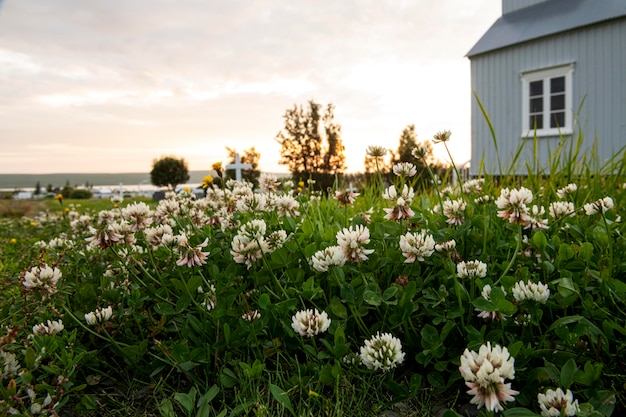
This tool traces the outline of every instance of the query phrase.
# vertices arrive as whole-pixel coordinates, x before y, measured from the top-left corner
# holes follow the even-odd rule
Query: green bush
[[[88,199],[92,197],[92,192],[88,190],[84,189],[72,189],[69,193],[68,197],[66,198],[73,199]]]

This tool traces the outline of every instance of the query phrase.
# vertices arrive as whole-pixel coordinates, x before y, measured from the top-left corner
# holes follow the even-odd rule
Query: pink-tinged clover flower
[[[378,333],[370,339],[365,341],[365,345],[360,348],[360,358],[362,363],[369,369],[387,371],[392,369],[404,362],[405,354],[402,350],[402,345],[400,340],[389,333],[381,333],[383,334]]]
[[[312,337],[328,330],[331,320],[325,311],[320,312],[316,309],[310,309],[297,312],[292,318],[292,327],[301,337]]]
[[[338,245],[343,252],[347,260],[354,263],[358,262],[362,262],[368,259],[368,255],[375,251],[372,249],[367,249],[363,246],[370,242],[370,236],[369,229],[361,224],[356,226],[350,226],[350,228],[345,228],[336,235]]]

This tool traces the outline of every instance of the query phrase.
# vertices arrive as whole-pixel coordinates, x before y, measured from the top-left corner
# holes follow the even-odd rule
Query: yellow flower
[[[301,193],[303,189],[300,187],[298,187],[297,190],[297,192]]]
[[[114,203],[113,206],[113,208],[117,208],[120,206],[116,203]],[[67,209],[66,209],[66,210],[70,211]]]
[[[67,207],[63,210],[67,213],[71,212],[70,211],[70,208],[68,207]]]
[[[222,170],[222,162],[217,162],[213,164],[212,167],[213,170],[218,171]]]
[[[35,221],[31,221],[30,224],[33,228],[34,227],[38,225],[37,224]]]
[[[186,187],[182,190],[186,193],[191,193],[191,189],[188,187]]]
[[[63,195],[60,193],[56,195],[55,198],[55,199],[60,200],[64,199],[63,198]]]
[[[298,184],[299,187],[304,187],[304,183],[303,181],[299,181]]]
[[[17,239],[15,238],[11,238],[10,241],[11,244],[15,244],[17,243]]]
[[[213,178],[211,175],[207,175],[203,178],[202,183],[202,188],[207,188],[211,185],[213,184]]]

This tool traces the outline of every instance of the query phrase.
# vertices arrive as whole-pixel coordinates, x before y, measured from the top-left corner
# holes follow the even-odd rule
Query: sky
[[[341,126],[349,172],[361,172],[367,146],[376,145],[396,150],[403,128],[414,123],[419,141],[430,139],[438,130],[452,130],[450,145],[455,162],[461,164],[470,159],[470,64],[465,55],[501,13],[500,0],[121,0],[0,0],[0,173],[89,173],[150,172],[154,160],[167,154],[186,159],[190,170],[208,170],[215,161],[227,162],[226,145],[241,152],[253,146],[261,153],[260,170],[267,172],[287,172],[287,166],[278,164],[281,148],[274,138],[283,127],[285,111],[313,100],[325,106],[331,102],[335,107],[335,122]],[[435,145],[435,155],[444,161],[448,158],[442,144]]]

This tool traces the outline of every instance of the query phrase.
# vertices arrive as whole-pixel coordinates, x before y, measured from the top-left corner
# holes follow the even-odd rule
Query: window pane
[[[565,125],[565,112],[554,112],[556,113],[552,113],[551,118],[550,127],[553,128],[563,128]]]
[[[543,99],[542,97],[539,97],[535,98],[531,98],[530,101],[530,105],[529,109],[530,113],[542,112],[543,110]]]
[[[539,81],[534,81],[529,83],[529,94],[531,97],[534,96],[542,95],[543,93],[543,80],[537,80]]]
[[[565,96],[564,94],[560,94],[558,95],[552,95],[551,98],[551,106],[550,110],[554,111],[557,110],[564,110],[565,108]]]
[[[543,129],[543,116],[540,114],[536,115],[532,115],[530,116],[529,125],[529,129],[533,131],[536,127],[537,130]]]
[[[566,77],[562,76],[560,77],[552,78],[550,81],[550,89],[551,93],[564,92],[565,92],[565,78]]]

